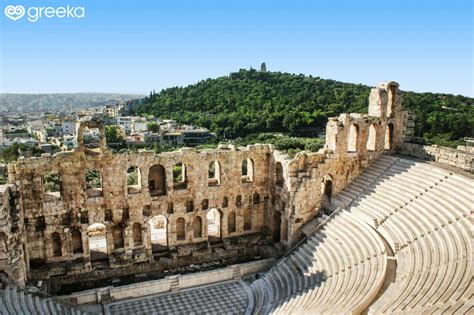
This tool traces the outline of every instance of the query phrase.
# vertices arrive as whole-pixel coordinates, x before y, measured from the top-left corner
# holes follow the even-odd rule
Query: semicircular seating
[[[336,196],[336,204],[344,204],[347,210],[379,231],[394,250],[397,262],[396,279],[380,297],[367,310],[372,314],[401,312],[420,313],[456,312],[465,313],[472,311],[472,298],[474,290],[472,284],[473,269],[472,256],[472,215],[474,211],[474,180],[453,173],[430,164],[392,156],[382,156],[344,190],[341,197]]]
[[[41,298],[17,289],[17,287],[11,286],[4,290],[0,290],[0,314],[5,315],[26,315],[30,314],[61,315],[75,315],[88,314],[83,312],[56,302],[49,298]]]
[[[386,265],[386,252],[382,241],[373,229],[363,222],[356,219],[353,215],[346,211],[340,211],[332,215],[325,224],[321,227],[290,255],[281,260],[261,278],[253,282],[250,286],[254,294],[256,302],[252,313],[256,314],[265,313],[286,314],[307,312],[312,313],[318,313],[328,311],[341,313],[352,312],[359,312],[368,306],[378,292],[384,280]]]

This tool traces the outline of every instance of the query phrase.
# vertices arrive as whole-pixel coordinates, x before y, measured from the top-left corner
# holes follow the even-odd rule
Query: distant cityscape
[[[109,147],[120,149],[147,148],[154,149],[186,146],[191,147],[208,143],[217,136],[207,129],[196,126],[180,124],[174,120],[161,118],[133,116],[131,112],[131,106],[141,100],[135,99],[121,102],[107,104],[103,106],[85,107],[66,113],[60,110],[49,110],[32,113],[14,113],[0,112],[0,151],[15,144],[21,144],[30,148],[39,148],[42,153],[52,153],[71,150],[76,147],[76,130],[80,120],[93,118],[102,120],[107,128],[112,128],[116,130],[120,143],[109,141]],[[84,132],[84,140],[87,145],[92,147],[99,143],[99,130],[91,129]]]

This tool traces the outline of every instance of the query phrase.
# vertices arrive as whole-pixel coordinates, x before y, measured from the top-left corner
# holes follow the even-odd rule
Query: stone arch
[[[141,177],[141,172],[138,166],[130,166],[127,171],[127,187],[128,193],[140,192],[142,184]]]
[[[83,248],[82,235],[81,231],[77,228],[73,228],[71,232],[71,238],[72,244],[73,254],[83,253]]]
[[[201,238],[202,236],[202,220],[200,216],[196,216],[193,221],[193,226],[194,238]]]
[[[394,117],[396,107],[398,88],[398,84],[395,82],[389,82],[387,85],[388,98],[386,114],[387,114],[387,117]]]
[[[222,224],[221,219],[222,221],[222,216],[220,212],[217,208],[212,208],[206,213],[207,225],[208,237],[220,238],[222,235],[221,230]]]
[[[377,137],[377,128],[375,123],[369,126],[368,136],[367,141],[367,150],[370,151],[376,151]]]
[[[51,238],[52,236],[52,248],[53,256],[56,257],[61,257],[62,255],[62,242],[60,234],[57,232],[53,232]]]
[[[162,215],[154,216],[149,222],[150,226],[150,236],[152,248],[152,252],[155,252],[164,249],[168,246],[168,232],[167,234],[168,226],[168,221],[166,217]]]
[[[228,218],[227,223],[228,233],[230,234],[236,232],[236,216],[235,212],[231,211],[228,214]]]
[[[280,242],[281,238],[281,213],[278,211],[274,211],[273,218],[273,241],[276,242]]]
[[[349,131],[347,141],[347,151],[353,153],[353,152],[357,152],[359,148],[358,147],[359,130],[359,126],[356,124],[351,124],[349,128]]]
[[[247,207],[246,207],[243,212],[244,222],[244,230],[247,231],[252,229],[252,215],[251,210]]]
[[[89,239],[89,248],[91,261],[98,261],[108,259],[108,251],[107,240],[106,236],[107,230],[105,225],[101,223],[96,223],[89,226],[87,230]]]
[[[186,189],[187,187],[187,176],[186,167],[184,163],[180,162],[173,165],[173,189]]]
[[[333,192],[333,183],[332,176],[330,175],[326,175],[323,180],[321,186],[321,208],[330,210],[331,200]]]
[[[394,127],[393,123],[389,123],[386,128],[385,134],[384,145],[384,149],[387,150],[392,150],[393,148]]]
[[[61,189],[61,183],[59,175],[57,172],[47,172],[42,176],[43,190],[46,193],[59,193]]]
[[[284,182],[283,172],[283,168],[281,163],[279,162],[278,161],[275,165],[275,182],[277,186],[282,187]]]
[[[102,183],[103,183],[101,171],[94,169],[93,170],[89,170],[87,171],[85,176],[86,182],[86,189],[102,189]]]
[[[93,129],[99,129],[99,146],[102,151],[106,150],[107,146],[106,138],[105,133],[105,129],[102,121],[96,118],[90,117],[88,118],[83,118],[79,123],[76,133],[76,140],[77,146],[80,150],[84,150],[85,146],[84,145],[84,132],[86,128]]]
[[[141,224],[136,222],[136,223],[133,224],[132,232],[133,230],[133,240],[134,246],[139,246],[143,245],[142,228]]]
[[[114,243],[114,247],[115,249],[119,249],[124,248],[124,231],[123,226],[119,223],[114,226],[112,230],[113,239]]]
[[[166,175],[165,170],[163,166],[159,164],[152,165],[149,170],[148,183],[149,192],[151,196],[159,196],[166,195]]]
[[[247,158],[242,161],[241,168],[242,182],[252,182],[254,179],[254,163],[252,159],[251,158]]]
[[[210,163],[208,167],[208,185],[211,186],[215,186],[220,185],[221,181],[221,174],[220,163],[216,160],[215,160],[211,162]]]
[[[184,240],[186,239],[185,220],[184,218],[178,218],[176,221],[176,236],[177,240]]]

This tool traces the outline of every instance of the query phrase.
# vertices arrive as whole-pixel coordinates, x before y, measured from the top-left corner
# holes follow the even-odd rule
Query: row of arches
[[[148,183],[149,191],[152,196],[159,196],[166,195],[166,172],[164,166],[157,164],[152,166],[149,170]],[[187,178],[186,167],[182,162],[173,166],[173,185],[174,189],[179,188],[186,188]],[[208,186],[217,186],[221,184],[221,166],[218,160],[211,161],[208,166]],[[254,162],[250,157],[242,161],[241,170],[241,174],[242,182],[253,182],[254,178]]]
[[[108,259],[107,227],[101,223],[94,223],[87,228],[87,231],[91,261],[97,261]],[[154,216],[149,222],[150,228],[150,241],[153,253],[168,248],[168,229],[169,223],[167,218],[162,215]],[[214,208],[208,211],[206,215],[207,235],[210,240],[222,238],[223,216],[219,209]],[[124,226],[117,224],[112,229],[112,237],[114,249],[119,249],[124,248],[125,244],[124,235]],[[83,253],[83,241],[81,231],[77,228],[71,229],[71,241],[73,254]],[[61,236],[58,232],[54,232],[51,236],[53,257],[61,257],[63,254],[63,242]],[[192,220],[192,234],[194,238],[202,238],[204,234],[203,220],[201,216],[195,216]],[[176,241],[185,240],[187,235],[185,218],[181,217],[176,219],[175,223],[176,235]],[[143,229],[141,223],[134,223],[132,227],[133,246],[143,246]],[[227,214],[227,233],[229,234],[237,232],[236,217],[236,213],[232,211]],[[244,222],[251,222],[250,211],[244,211]]]
[[[350,124],[349,131],[347,141],[347,152],[351,153],[358,152],[359,147],[359,126],[356,124]],[[378,132],[379,128],[377,124],[374,123],[369,126],[366,148],[369,151],[375,151],[378,137]],[[393,149],[394,126],[393,123],[389,123],[386,128],[385,132],[384,145],[384,150],[389,150]]]
[[[167,194],[166,175],[165,169],[161,164],[156,164],[150,167],[148,177],[148,188],[151,196],[162,196]],[[85,187],[90,197],[98,196],[102,195],[103,182],[102,173],[98,170],[93,169],[87,171],[85,175]],[[126,180],[127,192],[132,193],[141,192],[142,184],[142,176],[140,168],[136,166],[130,166],[127,170]],[[180,162],[173,165],[173,190],[187,189],[187,169],[184,163]],[[60,179],[58,174],[53,172],[48,172],[42,177],[43,187],[45,192],[60,192]],[[208,186],[217,186],[221,185],[221,166],[218,160],[214,160],[208,164]],[[242,161],[241,168],[241,174],[242,182],[253,182],[254,178],[254,163],[251,158],[247,158]]]

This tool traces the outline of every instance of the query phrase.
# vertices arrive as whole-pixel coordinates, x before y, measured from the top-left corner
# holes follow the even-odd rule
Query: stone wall
[[[23,233],[23,213],[21,209],[19,194],[15,186],[11,185],[4,185],[0,187],[0,281],[14,280],[12,281],[19,285],[24,285],[26,278],[26,269],[24,259],[24,250],[25,236]]]
[[[323,201],[340,192],[374,160],[381,154],[394,152],[403,140],[407,116],[407,112],[403,111],[397,83],[393,82],[384,82],[371,90],[369,101],[369,114],[342,114],[338,117],[330,118],[326,128],[326,142],[325,147],[316,153],[301,152],[293,159],[284,162],[287,177],[283,191],[276,186],[276,196],[283,195],[277,199],[287,202],[284,216],[288,226],[281,229],[288,229],[288,233],[283,233],[284,236],[288,235],[288,240],[283,237],[283,241],[290,245],[295,243],[300,237],[299,229],[305,223],[312,219],[318,212]],[[277,160],[281,159],[278,155],[274,155]]]
[[[330,203],[331,196],[337,194],[371,162],[384,152],[393,152],[403,140],[407,114],[402,110],[398,84],[394,82],[383,82],[371,91],[369,102],[369,114],[345,114],[329,119],[326,129],[326,146],[317,153],[302,152],[291,158],[268,145],[255,145],[240,149],[230,146],[212,150],[182,149],[178,151],[158,154],[148,151],[135,153],[113,154],[107,148],[100,122],[90,120],[81,122],[78,128],[79,147],[73,151],[59,153],[53,156],[23,159],[9,166],[9,181],[18,198],[20,222],[16,231],[19,237],[15,243],[9,233],[0,234],[0,242],[17,244],[18,254],[27,272],[21,279],[47,279],[52,276],[66,282],[90,278],[117,276],[117,271],[133,273],[222,259],[229,260],[268,254],[265,245],[273,242],[288,247],[300,239],[300,227],[316,216],[323,203]],[[81,140],[86,127],[97,128],[101,131],[100,146],[95,149],[86,148]],[[128,181],[128,170],[135,170],[136,181],[131,185]],[[11,216],[6,206],[1,210],[7,222]],[[14,263],[4,259],[6,267],[11,269]],[[90,174],[94,174],[95,181],[91,185]],[[100,274],[96,267],[102,263]]]
[[[430,161],[434,161],[458,168],[468,172],[474,173],[474,150],[470,147],[465,147],[461,146],[456,149],[434,145],[434,146],[405,142],[400,147],[399,151],[401,154],[411,156]]]

